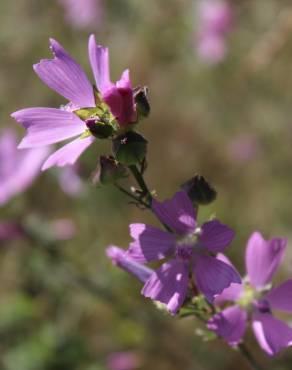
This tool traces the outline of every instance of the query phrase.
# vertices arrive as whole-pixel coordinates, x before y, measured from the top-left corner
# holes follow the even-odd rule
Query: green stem
[[[137,182],[141,189],[143,194],[143,196],[147,196],[147,199],[151,205],[152,196],[151,193],[148,188],[144,180],[143,176],[138,169],[136,165],[130,165],[129,168]]]
[[[151,208],[149,204],[145,202],[141,199],[135,196],[130,192],[125,189],[116,183],[115,182],[115,187],[123,193],[125,194],[136,202],[144,206],[145,207],[150,209]]]
[[[243,357],[244,357],[249,364],[251,368],[251,369],[256,370],[263,370],[263,368],[258,364],[249,350],[246,346],[246,345],[242,343],[238,345],[238,348]]]

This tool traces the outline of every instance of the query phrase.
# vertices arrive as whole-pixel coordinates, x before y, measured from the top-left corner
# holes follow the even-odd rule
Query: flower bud
[[[137,86],[137,87],[133,89],[134,95],[134,99],[136,104],[136,108],[139,116],[146,117],[149,115],[150,111],[150,105],[148,97],[148,89],[146,86],[140,87],[142,86]]]
[[[141,135],[133,131],[126,132],[128,133],[120,135],[115,139],[113,140],[112,147],[113,153],[115,158],[121,163],[128,166],[137,164],[141,162],[145,158],[147,151],[147,140]]]
[[[113,134],[114,130],[112,125],[104,123],[97,118],[90,118],[85,121],[87,127],[92,135],[96,137],[101,139],[105,139],[109,137]]]
[[[192,201],[197,204],[206,205],[212,202],[216,199],[217,193],[215,189],[207,182],[203,176],[199,175],[195,175],[195,176],[180,186],[184,190],[185,190]]]
[[[116,182],[118,179],[123,178],[127,176],[127,171],[125,167],[117,162],[112,156],[101,156],[100,159],[100,164],[98,170],[94,172],[91,178],[94,185],[100,184],[104,184],[103,185]]]

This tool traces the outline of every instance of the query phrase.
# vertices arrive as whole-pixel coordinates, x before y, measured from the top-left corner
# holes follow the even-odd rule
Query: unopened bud
[[[109,137],[113,134],[114,130],[112,126],[112,125],[104,123],[105,122],[100,121],[98,117],[92,117],[94,118],[90,118],[85,121],[87,127],[92,135],[96,137],[101,139],[105,139]]]
[[[137,86],[139,87],[134,88],[134,99],[136,104],[136,108],[139,116],[147,117],[149,115],[150,111],[150,105],[148,95],[148,89],[146,86],[140,87],[142,86]]]
[[[180,186],[184,190],[185,190],[190,198],[194,203],[204,205],[208,204],[212,202],[216,199],[217,193],[215,189],[207,182],[203,176],[199,175],[195,175],[195,176]]]
[[[146,155],[147,151],[147,140],[141,135],[133,131],[130,131],[126,133],[119,136],[113,140],[112,147],[113,153],[115,158],[122,164],[127,166],[134,165],[143,161]]]
[[[123,178],[127,176],[127,171],[125,167],[117,162],[112,156],[101,156],[100,159],[100,164],[97,170],[93,174],[91,178],[93,184],[95,185],[100,184],[104,184],[103,185],[116,182],[118,179]]]

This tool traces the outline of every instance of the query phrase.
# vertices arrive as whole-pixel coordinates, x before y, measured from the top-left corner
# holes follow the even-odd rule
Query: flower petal
[[[227,302],[234,302],[238,300],[241,295],[244,287],[242,283],[238,284],[239,283],[232,283],[229,287],[223,290],[223,292],[216,296],[214,300],[214,304],[217,306],[220,306]],[[235,267],[232,264],[228,257],[221,253],[217,253],[219,254],[215,257],[219,260],[227,264],[237,271]]]
[[[109,55],[108,48],[102,46],[97,44],[93,33],[89,38],[88,48],[90,64],[93,72],[96,83],[97,89],[103,94],[109,87],[113,85],[110,80],[109,63]]]
[[[149,262],[159,260],[164,258],[174,252],[175,248],[175,239],[173,235],[169,233],[148,225],[136,223],[130,225],[130,233],[134,240],[129,247],[128,253],[130,257],[137,261],[142,262]]]
[[[230,244],[234,237],[235,233],[232,229],[227,226],[223,224],[218,220],[213,220],[203,224],[201,228],[202,230],[199,239],[202,245],[209,250],[213,252],[221,252]]]
[[[69,55],[57,41],[50,39],[50,46],[54,55],[54,59],[45,59],[34,65],[34,69],[43,82],[47,84],[48,86],[73,103],[81,107],[95,107],[95,100],[93,92],[93,88],[81,66]]]
[[[136,114],[135,104],[132,86],[130,78],[130,74],[128,69],[123,72],[120,80],[116,84],[119,93],[121,97],[122,104],[122,108],[119,116],[117,116],[120,125],[124,125],[135,122],[137,118],[137,112]]]
[[[172,199],[166,200],[162,202],[159,202],[154,199],[153,198],[152,205],[153,210],[159,219],[168,226],[172,229],[179,234],[186,234],[194,231],[196,226],[196,216],[194,208],[190,199],[185,191],[179,191],[174,195]]]
[[[258,313],[253,316],[253,321],[252,325],[254,334],[256,337],[258,342],[261,347],[268,355],[273,356],[277,354],[280,350],[292,345],[292,329],[287,324],[282,321],[277,319],[268,313]]]
[[[27,129],[27,133],[19,145],[19,148],[31,148],[41,146],[50,145],[81,134],[86,128],[85,123],[78,118],[75,114],[64,110],[52,108],[27,108],[15,112],[11,115],[15,120],[23,125]]]
[[[166,304],[168,309],[170,313],[175,314],[179,309],[183,303],[185,299],[187,293],[188,283],[188,269],[184,262],[177,260],[172,260],[168,262],[163,264],[158,270],[154,272],[147,281],[142,290],[143,295],[152,299]]]
[[[73,165],[77,160],[82,153],[92,144],[95,138],[92,136],[85,138],[79,138],[67,144],[52,154],[47,160],[42,167],[42,171],[46,170],[52,166],[56,166],[61,167],[67,165]]]
[[[149,279],[151,275],[154,271],[146,266],[138,262],[137,262],[130,258],[128,254],[122,249],[115,246],[109,246],[106,250],[106,254],[111,260],[113,264],[132,274],[137,277],[140,281],[144,283]]]
[[[10,200],[14,196],[21,193],[27,189],[33,182],[40,172],[42,164],[49,153],[49,149],[47,147],[38,148],[29,150],[18,151],[17,159],[14,163],[14,168],[10,175],[5,178],[1,179],[0,184],[0,205],[4,204]]]
[[[17,149],[17,139],[16,135],[13,130],[7,128],[1,132],[0,141],[0,176],[1,182],[10,175],[14,172],[17,161],[18,150]]]
[[[271,308],[274,309],[283,311],[288,312],[292,312],[292,281],[291,279],[286,281],[278,286],[274,288],[268,293],[265,295],[264,299],[268,301],[270,305]]]
[[[227,288],[233,283],[241,283],[241,278],[233,267],[221,261],[214,257],[202,254],[198,254],[196,258],[193,268],[196,280],[197,288],[204,294],[206,298],[209,302],[213,302],[216,295],[220,294],[223,290]]]
[[[247,271],[251,284],[258,288],[265,286],[266,284],[270,282],[282,259],[287,242],[287,239],[283,238],[273,238],[267,242],[259,232],[254,232],[250,237],[247,244],[246,255],[246,267]]]
[[[216,314],[208,321],[207,325],[208,329],[214,331],[218,336],[223,338],[227,341],[229,345],[233,346],[238,344],[241,340],[244,334],[246,329],[247,319],[247,315],[246,311],[235,305],[227,308],[220,313]]]

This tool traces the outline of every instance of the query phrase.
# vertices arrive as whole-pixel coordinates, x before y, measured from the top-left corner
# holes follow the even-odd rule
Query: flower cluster
[[[48,157],[42,167],[43,171],[53,166],[73,165],[84,151],[99,138],[111,140],[112,155],[100,157],[98,170],[92,176],[93,183],[112,183],[136,204],[151,211],[164,228],[138,223],[130,224],[131,243],[126,251],[115,246],[107,247],[107,255],[114,264],[134,275],[143,283],[142,295],[162,304],[172,315],[179,314],[186,308],[204,321],[209,331],[224,339],[232,346],[239,346],[250,321],[255,335],[263,350],[270,355],[276,355],[281,349],[292,345],[292,328],[272,315],[272,310],[292,311],[292,279],[272,288],[271,280],[282,259],[287,242],[285,238],[276,238],[266,241],[259,232],[254,232],[248,242],[246,254],[247,277],[242,280],[236,269],[223,253],[235,237],[234,230],[214,218],[202,223],[198,221],[199,206],[207,204],[215,200],[217,194],[213,187],[201,176],[197,175],[183,184],[170,200],[158,201],[154,191],[150,191],[143,177],[146,167],[147,140],[133,130],[141,118],[148,116],[150,109],[146,87],[132,87],[128,69],[123,72],[120,79],[115,84],[110,80],[108,48],[96,44],[95,38],[92,34],[89,39],[89,58],[96,85],[91,84],[80,65],[54,40],[49,41],[55,58],[41,61],[33,67],[39,77],[51,88],[67,99],[67,104],[57,108],[26,108],[11,114],[28,131],[18,147],[28,149],[22,158],[23,165],[18,177],[14,160],[17,156],[11,143],[15,139],[10,135],[3,136],[0,146],[0,158],[10,152],[13,162],[0,161],[0,174],[4,180],[0,185],[2,202],[18,191],[16,184],[24,188],[27,183],[22,176],[25,171],[29,174],[35,174],[48,152],[47,146],[69,139],[75,139]],[[208,28],[204,37],[210,37],[217,42],[224,42],[218,38],[227,32],[231,15],[219,0],[209,2],[217,9],[205,9]],[[131,173],[139,186],[128,191],[118,182]],[[72,192],[79,188],[78,178],[71,171],[64,175],[63,182],[74,182]],[[160,266],[154,270],[146,265],[154,261]],[[31,154],[41,150],[37,161]],[[11,233],[18,236],[19,230],[11,228]],[[198,306],[198,300],[204,303]]]

